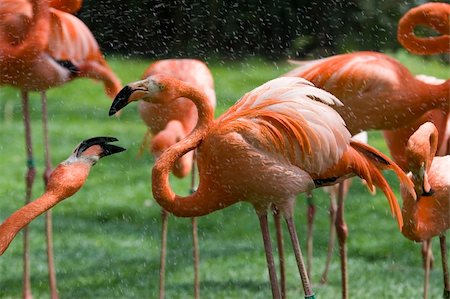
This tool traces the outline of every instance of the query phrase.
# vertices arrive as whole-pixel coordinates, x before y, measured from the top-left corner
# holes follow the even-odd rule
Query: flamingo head
[[[428,180],[428,172],[431,166],[432,161],[436,153],[437,147],[438,133],[436,128],[432,122],[428,122],[421,125],[416,132],[412,134],[408,141],[405,151],[405,155],[407,160],[408,165],[418,198],[423,195],[427,196],[434,193]]]
[[[153,75],[145,79],[127,84],[116,96],[109,110],[109,116],[113,115],[132,102],[135,101],[141,100],[152,103],[158,103],[162,104],[173,100],[181,96],[182,89],[178,88],[181,83],[182,82],[166,75]]]
[[[90,169],[100,158],[124,151],[125,149],[119,146],[109,144],[109,142],[117,141],[117,139],[113,137],[95,137],[83,141],[77,146],[69,158],[59,164],[52,173],[49,179],[47,187],[47,191],[59,194],[62,198],[66,198],[74,194],[82,187],[88,176]]]

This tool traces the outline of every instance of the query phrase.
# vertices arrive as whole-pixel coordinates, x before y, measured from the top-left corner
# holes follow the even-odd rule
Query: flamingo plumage
[[[448,113],[450,100],[450,79],[438,84],[426,82],[417,78],[404,66],[396,60],[382,53],[365,51],[338,55],[313,61],[301,62],[296,62],[299,66],[283,76],[296,76],[304,78],[312,82],[318,87],[326,90],[340,99],[344,105],[335,108],[345,121],[352,135],[356,134],[361,131],[374,130],[390,130],[409,126],[417,119],[429,111],[438,111],[437,113]],[[448,53],[450,49],[449,19],[450,11],[450,5],[441,3],[428,3],[414,8],[413,13],[406,13],[399,25],[399,40],[404,40],[410,39],[416,42],[402,43],[406,47],[419,47],[428,54]],[[415,25],[425,25],[438,31],[441,35],[425,38],[418,38],[414,33]],[[342,278],[343,292],[343,298],[347,298],[347,275],[345,270]],[[338,234],[344,239],[343,245],[348,235],[344,227],[337,227]],[[341,257],[341,264],[345,267],[347,257]],[[339,222],[345,226],[345,222],[342,218]],[[408,136],[404,136],[405,144]]]
[[[153,136],[150,143],[150,150],[156,159],[168,148],[189,134],[194,128],[198,118],[196,108],[193,102],[185,98],[180,98],[168,105],[155,103],[150,103],[143,101],[139,101],[139,112],[141,117],[148,127],[148,133]],[[195,59],[165,59],[151,64],[144,72],[143,78],[158,74],[164,74],[194,85],[206,93],[213,108],[216,106],[216,98],[214,88],[214,83],[212,75],[205,63]],[[173,167],[172,172],[176,177],[181,178],[186,177],[192,170],[191,191],[195,188],[195,175],[194,150],[180,157]],[[165,268],[168,213],[162,208],[162,226],[160,272],[160,289],[159,298],[164,298],[165,278]],[[192,218],[192,226],[194,253],[194,297],[199,299],[200,295],[199,268],[199,253],[197,231],[197,222],[196,218]]]
[[[70,13],[76,12],[81,6],[82,0],[55,1],[39,0],[3,0],[0,6],[0,85],[9,85],[21,89],[27,158],[26,190],[25,203],[30,201],[36,171],[34,165],[29,114],[29,105],[28,92],[37,90],[41,94],[45,155],[45,162],[44,181],[47,181],[52,171],[47,123],[47,99],[45,91],[49,88],[59,86],[76,78],[85,77],[99,80],[103,82],[108,96],[113,97],[121,88],[120,81],[107,64],[94,37],[84,23]],[[50,286],[52,299],[57,299],[56,276],[54,268],[51,223],[51,215],[50,210],[46,215],[46,228]],[[25,227],[24,234],[24,298],[32,298],[30,282],[28,251],[28,231]]]
[[[426,122],[420,126],[417,130],[409,139],[406,149],[407,164],[410,171],[408,175],[414,183],[417,196],[417,199],[413,199],[408,192],[402,189],[402,197],[403,201],[402,212],[405,221],[402,233],[405,237],[416,242],[427,241],[428,253],[431,239],[436,236],[440,237],[442,261],[444,278],[444,298],[450,298],[450,284],[447,260],[446,238],[445,233],[450,227],[450,177],[447,172],[450,168],[450,156],[435,157],[437,149],[438,131],[432,122]],[[424,298],[427,298],[427,294],[429,273],[425,273]],[[429,271],[429,258],[427,258],[427,263],[426,272]]]
[[[272,80],[249,92],[219,118],[214,121],[213,108],[204,92],[179,80],[157,74],[144,80],[127,84],[116,97],[108,114],[113,115],[128,104],[139,99],[149,102],[160,103],[171,102],[180,97],[186,97],[196,105],[198,113],[198,123],[189,135],[162,153],[152,169],[152,191],[155,199],[167,211],[181,217],[202,216],[224,208],[240,201],[246,201],[253,205],[260,221],[273,297],[280,298],[280,292],[274,265],[267,220],[268,209],[273,205],[277,206],[287,223],[306,299],[314,297],[302,258],[292,216],[296,195],[318,187],[333,184],[354,175],[364,178],[370,188],[377,186],[386,194],[393,214],[397,217],[398,225],[402,227],[401,213],[395,196],[379,170],[393,169],[403,183],[410,186],[410,192],[414,195],[413,187],[410,181],[395,163],[372,147],[350,140],[351,136],[339,114],[330,105],[341,105],[340,101],[329,93],[315,87],[305,79],[284,77]],[[200,179],[198,189],[191,195],[184,197],[176,195],[169,186],[169,174],[175,163],[180,157],[193,149],[197,149],[198,157],[197,162]]]

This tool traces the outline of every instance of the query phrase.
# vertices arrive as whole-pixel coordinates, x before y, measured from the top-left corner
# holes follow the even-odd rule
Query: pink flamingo
[[[111,98],[121,89],[120,81],[108,66],[99,49],[97,42],[85,24],[69,13],[76,12],[82,4],[80,0],[59,1],[52,0],[50,4],[65,11],[50,7],[47,0],[2,0],[0,8],[0,85],[10,85],[21,89],[27,160],[26,189],[25,204],[30,201],[36,171],[35,169],[31,139],[31,129],[29,115],[28,92],[33,91],[40,91],[42,106],[42,118],[44,135],[45,159],[44,181],[47,181],[52,170],[47,125],[47,99],[45,91],[52,87],[58,86],[79,77],[93,78],[104,82],[106,92]],[[51,211],[46,214],[47,251],[49,267],[49,279],[52,299],[58,299],[56,277],[53,259]],[[28,249],[28,231],[25,227],[24,234],[24,279],[23,290],[25,299],[32,299],[30,282]]]
[[[415,196],[412,183],[395,163],[372,147],[350,140],[350,135],[341,117],[330,105],[341,106],[340,101],[329,93],[315,87],[305,79],[284,77],[272,80],[248,93],[219,118],[214,121],[213,108],[204,92],[182,81],[161,74],[126,85],[116,97],[108,114],[113,115],[128,104],[139,99],[154,103],[167,104],[181,97],[189,98],[196,106],[198,113],[198,123],[189,135],[163,152],[155,164],[152,174],[152,189],[154,197],[163,208],[177,216],[190,217],[205,215],[240,201],[246,201],[253,205],[260,221],[273,298],[281,297],[274,264],[267,221],[268,209],[273,205],[277,206],[287,223],[306,299],[314,297],[304,264],[293,220],[293,208],[297,194],[319,187],[336,183],[355,174],[365,179],[370,187],[378,186],[385,194],[401,229],[402,225],[401,213],[392,191],[379,170],[393,169],[403,183],[410,186],[410,192]],[[169,186],[169,173],[178,159],[193,149],[198,150],[199,187],[193,194],[183,197],[176,195]]]
[[[150,103],[143,101],[139,101],[139,112],[141,117],[148,127],[148,133],[153,135],[150,148],[153,155],[156,159],[168,148],[189,134],[194,128],[198,118],[196,106],[188,98],[180,98],[168,105],[154,103]],[[212,75],[205,63],[195,59],[169,59],[158,61],[150,65],[144,73],[143,78],[153,75],[160,74],[164,74],[178,79],[193,85],[199,88],[208,95],[208,99],[213,108],[216,104],[216,98],[214,90],[214,84]],[[182,178],[192,172],[191,187],[191,192],[193,192],[195,185],[195,173],[194,150],[179,158],[173,167],[172,172],[177,178]],[[160,289],[159,298],[164,298],[165,273],[168,213],[162,208],[162,230],[161,245],[160,268]],[[196,218],[192,218],[193,249],[194,269],[194,294],[195,298],[200,298],[199,263],[199,250],[198,245],[197,222]]]

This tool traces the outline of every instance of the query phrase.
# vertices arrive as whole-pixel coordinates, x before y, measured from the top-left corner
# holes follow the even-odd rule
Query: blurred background
[[[409,9],[428,1],[408,0],[403,1],[381,0],[309,1],[303,0],[292,1],[284,0],[271,1],[251,0],[229,1],[211,0],[189,1],[181,0],[171,1],[129,0],[125,1],[105,0],[85,0],[83,6],[77,16],[85,22],[99,42],[103,51],[128,55],[139,55],[155,58],[187,56],[205,59],[218,58],[239,58],[251,56],[259,56],[271,59],[280,59],[289,57],[324,56],[355,50],[394,51],[400,48],[396,38],[396,31],[399,18]],[[429,35],[434,33],[424,32]]]

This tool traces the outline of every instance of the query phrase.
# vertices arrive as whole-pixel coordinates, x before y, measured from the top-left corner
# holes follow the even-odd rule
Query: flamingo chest
[[[249,144],[239,133],[230,133],[223,135],[214,135],[206,137],[199,148],[198,155],[199,172],[201,176],[207,176],[223,189],[227,193],[237,200],[248,201],[256,207],[264,207],[271,203],[282,205],[292,201],[300,193],[313,189],[315,185],[308,173],[282,159],[275,154],[257,148]]]

